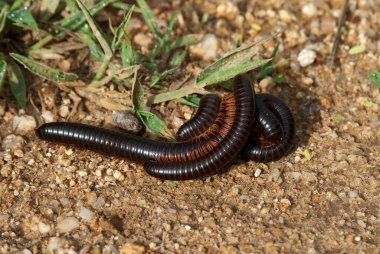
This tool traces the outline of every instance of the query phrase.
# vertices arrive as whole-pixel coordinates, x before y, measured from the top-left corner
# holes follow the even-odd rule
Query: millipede
[[[250,138],[242,150],[243,159],[261,162],[267,162],[277,160],[286,154],[291,148],[295,133],[294,120],[291,112],[287,105],[278,98],[269,94],[256,94],[256,111],[254,115],[255,119],[255,124],[252,129]],[[183,140],[190,140],[202,134],[201,130],[206,128],[212,125],[213,116],[217,111],[222,110],[226,106],[211,100],[206,100],[203,105],[199,107],[197,112],[192,119],[181,126],[177,133],[177,136],[185,130],[198,130],[196,131],[186,131],[187,136],[182,135]],[[209,117],[206,113],[211,112]],[[205,108],[209,108],[206,112]]]
[[[216,120],[218,113],[220,109],[221,101],[222,103],[221,97],[215,94],[207,94],[202,97],[196,114],[187,122],[181,126],[178,130],[176,134],[177,140],[184,141],[200,135],[206,131],[212,124]]]
[[[36,131],[37,136],[44,140],[66,144],[70,144],[108,154],[122,157],[137,162],[144,162],[144,167],[148,174],[162,179],[181,180],[195,179],[213,174],[228,164],[240,151],[248,139],[253,125],[255,106],[255,96],[249,80],[246,75],[240,75],[235,78],[233,95],[227,95],[221,102],[223,109],[219,110],[213,124],[200,135],[190,140],[177,143],[171,143],[160,141],[155,141],[131,134],[78,123],[48,123],[40,126]]]
[[[246,144],[242,151],[243,157],[247,160],[253,160],[259,162],[267,162],[277,160],[290,151],[295,134],[295,126],[293,116],[288,106],[275,96],[267,94],[258,94],[256,97],[256,105],[257,111],[255,116],[258,127],[255,131],[252,132],[250,139]]]

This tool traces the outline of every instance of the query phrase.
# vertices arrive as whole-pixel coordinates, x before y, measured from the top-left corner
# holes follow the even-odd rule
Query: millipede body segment
[[[244,147],[242,152],[245,159],[261,162],[265,162],[277,160],[284,156],[291,149],[293,140],[295,135],[295,126],[292,114],[287,105],[275,96],[267,94],[258,94],[256,98],[257,114],[256,112],[257,123],[259,127],[256,132],[253,132],[251,137]]]
[[[249,79],[245,76],[239,76],[235,79],[234,86],[234,96],[225,96],[222,106],[223,109],[216,119],[216,122],[221,121],[229,126],[224,134],[222,130],[214,130],[221,133],[223,137],[218,141],[218,145],[210,152],[196,159],[182,162],[149,162],[144,164],[147,173],[155,177],[163,179],[181,180],[197,178],[213,174],[225,167],[240,151],[248,139],[253,123],[253,117],[255,106],[254,102],[255,98]]]
[[[290,149],[294,138],[295,130],[293,117],[288,107],[279,99],[273,95],[265,94],[256,94],[256,111],[254,115],[255,119],[255,124],[251,131],[251,136],[242,151],[243,157],[248,160],[253,160],[259,162],[266,162],[276,160],[285,155]],[[212,125],[212,117],[204,117],[200,120],[197,120],[198,116],[208,113],[200,106],[195,116],[180,128],[185,129],[191,128],[186,125],[193,125],[193,123],[202,122],[203,126],[208,126]],[[209,100],[208,107],[213,108],[219,107],[222,111],[226,107],[225,103],[220,105]],[[199,132],[188,132],[187,139],[194,139],[201,133]]]
[[[183,141],[188,140],[192,138],[200,135],[206,131],[213,123],[217,117],[219,112],[222,99],[218,95],[214,94],[207,94],[202,97],[197,111],[196,115],[185,124],[181,126],[177,132],[177,139]]]

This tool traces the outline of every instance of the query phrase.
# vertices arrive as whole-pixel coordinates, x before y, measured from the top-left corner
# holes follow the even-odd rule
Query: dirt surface
[[[380,249],[380,90],[368,80],[369,72],[380,68],[380,6],[378,1],[351,1],[334,68],[327,67],[326,63],[332,47],[340,14],[344,1],[193,1],[155,2],[152,7],[160,22],[165,25],[172,15],[181,8],[177,33],[196,33],[217,38],[216,53],[207,55],[212,59],[228,51],[240,35],[243,42],[253,41],[270,32],[285,28],[280,37],[279,58],[290,58],[290,64],[283,69],[289,78],[289,84],[276,84],[266,79],[257,86],[257,92],[267,92],[278,96],[288,104],[295,116],[297,128],[296,149],[288,156],[276,162],[266,164],[238,161],[225,173],[200,180],[180,182],[164,182],[151,177],[145,173],[141,165],[75,148],[49,144],[38,140],[33,132],[35,109],[19,110],[11,98],[1,98],[0,103],[0,121],[2,149],[0,153],[0,193],[0,252],[41,253],[302,253],[379,253]],[[76,116],[67,117],[77,98],[69,91],[60,90],[52,84],[38,80],[29,89],[31,94],[40,91],[48,112],[46,118],[63,121],[80,121],[98,125],[107,123],[110,113],[82,99]],[[192,108],[171,102],[155,108],[173,131],[191,115]],[[140,16],[135,14],[130,34],[138,45],[142,35],[152,38]],[[196,49],[192,48],[186,64],[204,66],[210,63],[200,59]],[[367,46],[365,52],[354,55],[348,54],[349,49],[360,44]],[[300,56],[306,48],[306,61]],[[70,61],[76,57],[68,55],[65,61]],[[265,45],[270,52],[274,43]],[[90,74],[93,67],[85,66]],[[24,121],[20,128],[14,124]]]

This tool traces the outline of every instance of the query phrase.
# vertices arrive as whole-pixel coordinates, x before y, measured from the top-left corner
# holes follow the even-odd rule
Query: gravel
[[[235,161],[227,172],[200,180],[181,182],[160,181],[147,175],[140,164],[76,148],[42,142],[34,135],[34,109],[19,110],[11,99],[0,99],[0,139],[2,143],[0,154],[0,253],[240,253],[379,253],[380,240],[380,127],[380,90],[367,79],[371,71],[380,69],[378,39],[380,7],[375,1],[352,1],[333,70],[324,65],[330,53],[343,1],[285,1],[280,5],[275,1],[195,1],[177,2],[150,1],[155,15],[164,26],[180,8],[182,23],[174,28],[175,36],[192,33],[200,35],[201,41],[189,48],[189,54],[185,64],[171,76],[176,80],[192,70],[196,73],[241,41],[246,42],[257,40],[263,34],[286,28],[279,38],[280,45],[276,61],[289,58],[290,64],[281,67],[280,73],[286,73],[290,84],[276,84],[269,80],[260,82],[256,92],[270,93],[280,97],[288,104],[296,120],[296,146],[289,155],[275,162],[263,163]],[[35,82],[27,90],[33,94],[40,92],[46,110],[52,113],[46,118],[67,121],[66,116],[72,112],[68,91],[59,90],[55,85]],[[70,120],[101,126],[111,113],[83,99]],[[172,102],[151,109],[157,110],[173,132],[180,122],[189,119],[194,109]],[[155,44],[154,37],[139,15],[134,15],[132,25],[127,30],[137,47],[143,51]],[[86,50],[73,54],[67,52],[67,60],[82,74],[97,66],[90,66],[81,57],[89,55]],[[350,57],[349,48],[365,42],[367,51]],[[260,55],[268,58],[277,43],[268,41]],[[15,120],[26,123],[21,130],[12,126]],[[113,19],[114,15],[108,15],[107,10],[97,15]],[[68,107],[65,113],[60,112],[62,106]],[[36,108],[42,108],[36,99]]]

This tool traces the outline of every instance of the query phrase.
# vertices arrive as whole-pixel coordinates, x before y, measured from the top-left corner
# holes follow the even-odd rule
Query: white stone
[[[302,174],[299,172],[291,172],[291,175],[293,179],[298,180],[301,178]]]
[[[216,17],[221,18],[225,18],[229,20],[233,20],[238,16],[239,12],[239,10],[237,6],[235,5],[230,1],[226,2],[228,3],[223,3],[217,6],[216,11]]]
[[[256,177],[259,177],[262,172],[262,169],[258,168],[255,170],[254,177],[258,178]]]
[[[354,191],[350,191],[349,193],[349,197],[352,199],[356,198],[358,194],[358,193],[355,189]]]
[[[67,105],[63,105],[59,107],[59,115],[64,118],[66,118],[69,114],[69,107]]]
[[[311,65],[315,60],[317,55],[316,54],[314,51],[309,49],[305,48],[299,54],[297,58],[298,61],[302,67],[305,67]]]
[[[292,18],[289,12],[285,10],[280,10],[279,12],[279,16],[282,21],[287,23],[290,22],[291,22]]]
[[[44,234],[50,232],[51,228],[50,225],[46,224],[42,222],[39,222],[38,225],[38,229],[41,234]]]
[[[54,115],[51,111],[46,111],[42,113],[41,116],[44,119],[45,123],[55,122],[56,121],[56,117]]]
[[[91,220],[93,217],[93,212],[88,209],[89,208],[81,207],[80,211],[79,212],[79,216],[84,220]]]
[[[357,220],[358,225],[362,227],[363,228],[367,227],[366,226],[366,223],[362,220]]]
[[[33,131],[36,127],[36,123],[35,119],[31,116],[26,115],[24,116],[15,116],[12,123],[13,131],[17,134],[19,134],[24,135]]]
[[[88,175],[86,171],[80,170],[76,172],[78,173],[77,174],[82,177],[83,177]]]
[[[2,142],[2,146],[3,150],[12,150],[21,149],[24,147],[25,141],[21,136],[17,136],[13,134],[9,134],[11,135],[6,136]]]
[[[205,61],[211,61],[216,59],[218,48],[219,47],[217,37],[213,34],[206,34],[203,38],[201,42],[196,45],[190,47],[190,51],[192,55],[196,56],[204,60]]]
[[[70,232],[74,230],[80,226],[80,223],[78,219],[74,217],[68,217],[60,221],[57,225],[57,230],[62,233],[66,233]]]
[[[51,251],[60,248],[65,244],[65,240],[61,238],[57,237],[54,237],[50,238],[48,242],[47,249]]]
[[[116,170],[113,172],[113,177],[117,180],[121,181],[124,180],[124,176],[123,175],[120,171]]]
[[[316,6],[312,3],[311,3],[304,5],[302,9],[302,13],[307,17],[312,18],[310,17],[315,17],[317,14],[317,10]]]

